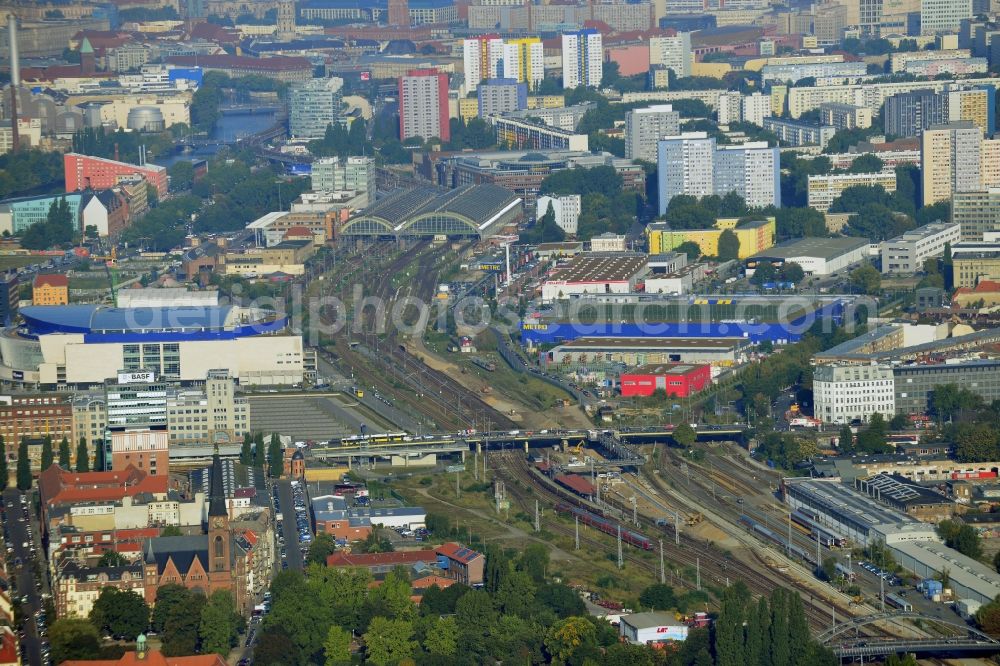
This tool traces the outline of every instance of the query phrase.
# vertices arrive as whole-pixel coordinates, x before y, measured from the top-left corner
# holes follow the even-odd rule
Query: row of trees
[[[72,212],[64,196],[51,202],[46,219],[31,225],[23,233],[20,244],[25,248],[35,250],[44,250],[72,244],[79,234],[74,221]]]
[[[283,467],[283,450],[278,433],[273,432],[265,448],[263,433],[258,432],[253,434],[246,432],[241,446],[240,461],[243,465],[261,468],[268,467],[268,476],[275,479],[281,475]]]
[[[219,590],[207,596],[176,584],[167,584],[157,590],[157,601],[152,613],[143,596],[135,592],[111,587],[102,588],[87,619],[63,618],[53,622],[49,632],[53,661],[58,664],[67,659],[88,660],[101,658],[105,651],[101,644],[101,636],[108,636],[115,639],[133,640],[140,634],[153,629],[162,640],[161,652],[167,657],[214,653],[226,658],[245,627],[245,621],[237,611],[230,590]]]
[[[623,190],[623,177],[611,166],[600,166],[588,169],[566,169],[552,173],[543,180],[540,189],[540,194],[562,195],[581,194],[581,212],[578,222],[577,238],[586,240],[605,232],[626,233],[634,223],[643,203],[641,197],[635,192]]]
[[[64,178],[63,157],[59,152],[47,152],[35,149],[23,149],[16,152],[10,152],[0,155],[0,199],[34,190],[44,190],[49,191],[60,188]]]
[[[22,437],[18,447],[15,472],[16,487],[23,491],[31,490],[32,484],[31,464],[28,441]],[[81,437],[77,445],[75,471],[80,472],[90,472],[90,463],[86,438]],[[42,442],[40,457],[40,469],[45,470],[56,462],[52,437],[46,436]],[[63,436],[58,446],[58,463],[61,468],[68,471],[73,470],[70,442]],[[9,479],[8,459],[6,453],[6,447],[2,436],[0,436],[0,465],[0,490],[7,489]],[[103,468],[103,447],[96,447],[99,456],[95,462],[95,468],[99,469]]]

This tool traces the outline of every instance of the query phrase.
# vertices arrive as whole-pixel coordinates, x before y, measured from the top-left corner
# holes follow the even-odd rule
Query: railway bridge
[[[834,626],[817,636],[817,640],[828,647],[840,658],[870,659],[900,653],[913,653],[919,656],[964,656],[1000,653],[1000,642],[968,625],[933,615],[909,611],[903,611],[855,617]],[[965,635],[921,638],[879,638],[865,637],[861,639],[848,635],[853,631],[872,624],[910,619],[931,622],[958,630]]]

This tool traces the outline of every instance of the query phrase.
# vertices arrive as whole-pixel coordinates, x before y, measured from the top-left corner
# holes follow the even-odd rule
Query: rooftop
[[[870,528],[877,525],[911,523],[916,521],[908,515],[873,502],[865,495],[856,491],[838,480],[802,478],[803,479],[785,479],[785,488],[808,496],[812,502],[823,507],[831,513],[843,515]]]
[[[893,544],[893,549],[901,552],[919,561],[928,568],[939,572],[947,568],[952,581],[964,587],[978,592],[985,597],[993,599],[1000,594],[1000,575],[995,570],[940,543],[921,541],[907,541]]]
[[[645,256],[634,255],[626,256],[584,255],[573,258],[567,266],[558,270],[548,282],[581,283],[621,282],[636,278],[644,269],[646,261]]]
[[[672,613],[658,612],[644,612],[621,616],[621,620],[630,626],[639,629],[643,629],[664,626],[682,626],[682,623],[676,619]]]
[[[652,364],[640,366],[628,372],[627,374],[641,374],[664,375],[685,375],[695,370],[706,366],[691,364]]]
[[[631,348],[644,350],[655,349],[683,349],[692,350],[696,349],[713,350],[734,350],[748,343],[742,338],[681,338],[659,337],[582,337],[565,343],[561,346],[565,348],[606,349],[627,349]]]
[[[901,476],[892,474],[878,474],[864,479],[858,479],[857,483],[861,485],[862,490],[867,494],[880,500],[893,502],[904,507],[934,504],[953,504],[951,500],[944,496],[927,488],[920,486]]]
[[[752,256],[751,259],[792,259],[803,256],[813,256],[829,260],[867,246],[870,242],[864,238],[825,238],[813,237],[787,241]]]
[[[35,277],[33,285],[36,288],[43,286],[59,288],[67,288],[69,283],[66,274],[53,273],[51,274],[40,274]]]

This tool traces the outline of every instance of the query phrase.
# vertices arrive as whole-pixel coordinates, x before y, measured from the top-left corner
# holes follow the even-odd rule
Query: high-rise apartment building
[[[536,203],[536,219],[541,219],[551,208],[557,225],[567,234],[576,235],[578,226],[578,221],[581,210],[581,195],[565,195],[563,196],[540,196]]]
[[[949,121],[949,112],[946,97],[930,89],[926,89],[889,96],[885,101],[884,112],[885,134],[895,137],[914,137],[932,125],[938,125]]]
[[[931,126],[921,134],[922,204],[926,206],[950,199],[953,193],[977,191],[982,188],[981,166],[983,137],[981,130],[969,121],[960,121],[952,123]]]
[[[962,20],[971,18],[973,14],[972,9],[972,0],[920,0],[920,31],[922,35],[932,35],[940,33],[958,33]]]
[[[727,91],[719,95],[717,106],[717,119],[720,126],[743,121],[743,95],[737,91]]]
[[[337,157],[322,158],[313,163],[311,175],[311,186],[314,191],[332,192],[343,191],[365,192],[374,194],[376,177],[374,159],[369,157],[352,156],[342,160]]]
[[[409,71],[398,79],[400,131],[401,140],[418,136],[426,139],[437,137],[446,142],[450,139],[448,95],[448,75],[435,69],[417,69]]]
[[[387,15],[388,25],[394,27],[406,27],[410,26],[410,16],[408,4],[408,0],[388,0]]]
[[[674,73],[677,78],[687,77],[691,75],[691,68],[693,59],[690,33],[682,32],[670,37],[651,37],[648,42],[649,48],[649,59],[650,65],[662,65]]]
[[[245,397],[235,396],[235,381],[226,370],[213,370],[208,373],[203,392],[197,389],[174,392],[167,399],[167,415],[169,427],[170,444],[225,444],[239,442],[249,430],[249,404]]]
[[[542,82],[545,76],[543,47],[540,37],[526,37],[515,39],[506,40],[503,45],[503,57],[498,66],[498,76],[503,78],[514,79],[518,82],[527,84],[528,88],[533,90]]]
[[[769,206],[780,207],[780,167],[779,148],[769,147],[766,141],[727,146],[719,146],[714,154],[712,167],[715,193],[721,195],[733,192],[739,194],[750,208],[761,208]]]
[[[498,66],[504,54],[504,43],[500,36],[495,34],[487,34],[463,40],[464,82],[462,92],[466,95],[470,92],[477,90],[480,83],[484,80],[498,78]]]
[[[296,10],[294,0],[282,0],[278,3],[276,20],[277,34],[278,38],[282,40],[289,40],[294,39],[296,32]]]
[[[714,182],[712,166],[715,149],[715,139],[708,136],[706,132],[687,132],[679,135],[662,139],[658,145],[658,189],[659,215],[664,214],[671,199],[675,196],[683,194],[701,197],[714,193]]]
[[[992,134],[995,128],[996,114],[995,90],[989,86],[984,86],[967,89],[957,90],[950,90],[945,93],[947,100],[949,121],[966,120],[971,121],[987,135]]]
[[[765,95],[759,92],[756,92],[742,97],[742,121],[762,127],[764,119],[771,116],[771,99],[769,95]]]
[[[325,134],[328,126],[341,121],[343,79],[333,77],[325,79],[315,79],[295,85],[291,88],[289,96],[289,131],[293,137],[308,139],[322,138]]]
[[[481,118],[526,109],[527,105],[527,84],[519,82],[511,77],[502,79],[490,79],[480,85],[478,91],[478,114]]]
[[[562,41],[563,89],[569,89],[581,86],[590,87],[599,87],[603,74],[603,53],[601,33],[595,29],[586,29],[576,32],[562,34]]]
[[[635,109],[627,112],[625,122],[625,157],[631,159],[640,159],[655,163],[657,159],[657,144],[662,137],[677,136],[680,132],[680,115],[668,104],[663,104],[641,109]]]

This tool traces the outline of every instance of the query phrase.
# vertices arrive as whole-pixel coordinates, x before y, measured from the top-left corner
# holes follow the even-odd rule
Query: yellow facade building
[[[738,226],[739,218],[718,218],[713,229],[693,230],[674,230],[667,228],[667,223],[656,223],[648,225],[646,230],[650,254],[661,254],[673,250],[685,242],[697,243],[704,256],[718,256],[718,240],[724,230],[733,230],[739,241],[739,258],[744,259],[770,248],[774,245],[776,233],[776,224],[774,216],[765,219],[748,222]]]
[[[69,301],[69,288],[67,276],[60,274],[43,274],[38,276],[33,280],[32,301],[34,305],[67,305]]]

